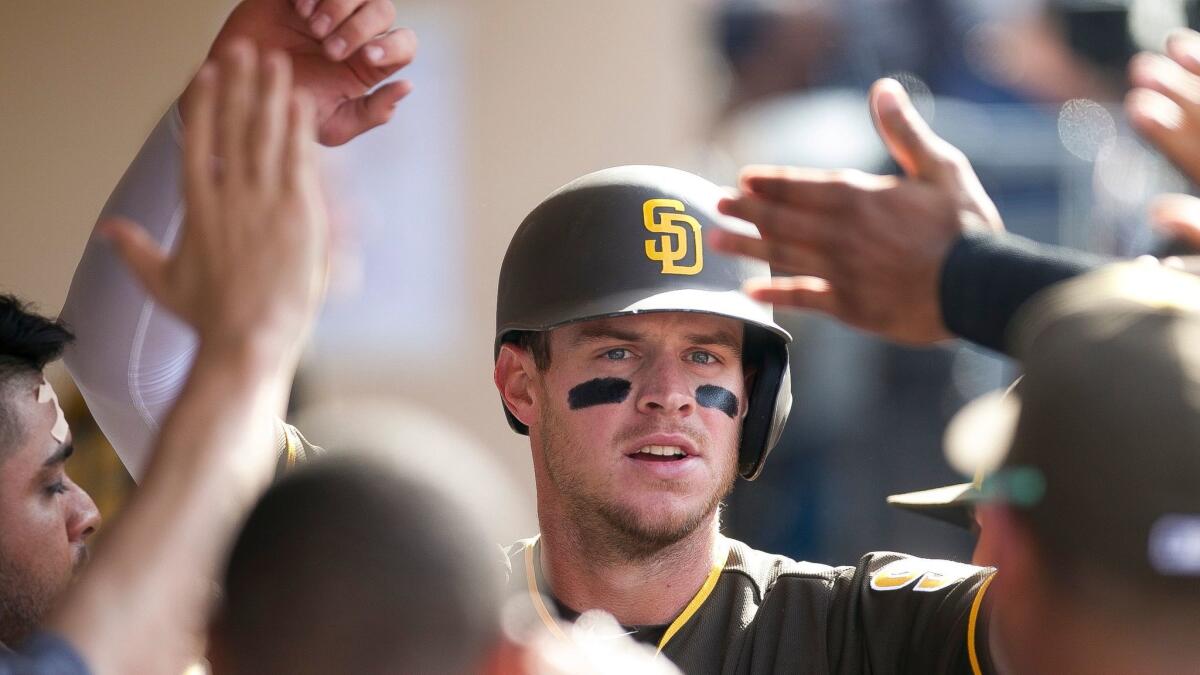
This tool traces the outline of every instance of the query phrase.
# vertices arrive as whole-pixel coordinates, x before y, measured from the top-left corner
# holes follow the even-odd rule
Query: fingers
[[[241,181],[248,175],[248,164],[247,151],[249,139],[248,127],[255,110],[255,70],[257,66],[257,56],[251,44],[244,40],[236,40],[219,57],[221,69],[220,95],[221,103],[217,111],[218,141],[224,165],[222,180]]]
[[[316,135],[315,104],[311,96],[306,92],[302,90],[294,92],[288,107],[288,126],[283,165],[283,176],[285,184],[295,190],[317,189],[317,157],[313,146]]]
[[[765,166],[748,166],[742,170],[739,181],[740,187],[745,191],[798,207],[828,210],[844,208],[853,202],[855,191],[879,189],[895,186],[895,177],[874,175],[854,170],[823,170],[793,167]]]
[[[1167,53],[1173,60],[1193,74],[1200,75],[1200,33],[1189,29],[1179,29],[1169,36],[1167,42]]]
[[[799,276],[749,280],[745,283],[743,289],[751,298],[777,306],[784,306],[795,309],[815,310],[834,316],[838,315],[837,299],[830,284],[825,279],[809,276]]]
[[[309,27],[315,37],[322,40],[324,49],[328,57],[337,61],[355,52],[368,41],[388,30],[395,18],[395,7],[390,0],[323,0],[315,6],[309,22]]]
[[[106,220],[98,225],[97,230],[101,236],[113,242],[119,256],[139,282],[152,297],[161,304],[167,305],[171,304],[165,296],[167,256],[154,239],[139,225],[131,220],[117,217]]]
[[[947,185],[956,179],[956,173],[965,161],[958,150],[936,135],[916,110],[902,85],[895,80],[885,78],[875,82],[870,91],[870,108],[879,134],[893,157],[909,177],[933,182],[942,185]]]
[[[318,138],[321,143],[328,146],[337,146],[345,143],[368,130],[386,123],[391,117],[398,102],[413,90],[409,81],[398,81],[389,83],[377,89],[369,95],[342,102],[330,117],[322,124]]]
[[[1134,89],[1126,96],[1125,105],[1131,124],[1135,129],[1195,182],[1200,182],[1200,125],[1200,119],[1189,121],[1185,111],[1174,102],[1159,92],[1146,89]]]
[[[1135,86],[1157,91],[1175,103],[1190,117],[1194,119],[1200,118],[1200,78],[1187,70],[1177,62],[1159,55],[1143,53],[1136,56],[1130,62],[1130,79]]]
[[[757,238],[738,234],[728,230],[718,229],[710,229],[706,235],[706,241],[712,249],[728,254],[747,256],[768,262],[773,271],[815,276],[827,276],[830,269],[825,258],[810,248],[798,244]]]
[[[200,69],[189,88],[191,92],[186,100],[188,122],[184,127],[184,157],[183,161],[185,197],[190,205],[199,206],[209,203],[215,181],[213,159],[215,154],[214,139],[216,84],[216,65],[207,62]]]
[[[717,207],[720,212],[755,224],[761,234],[765,238],[782,242],[795,242],[812,246],[822,247],[829,244],[829,233],[831,225],[824,216],[815,214],[810,210],[798,209],[750,194],[745,194],[735,197],[729,197],[719,200]]]
[[[1151,216],[1156,226],[1170,236],[1180,240],[1195,249],[1200,250],[1200,200],[1193,196],[1174,194],[1176,195],[1164,195],[1156,199],[1151,208]]]
[[[417,39],[414,32],[406,28],[398,28],[371,40],[361,49],[353,53],[347,62],[362,78],[365,82],[372,86],[413,61],[417,48]]]
[[[1142,53],[1131,59],[1129,70],[1131,83],[1136,87],[1127,96],[1125,102],[1127,112],[1134,128],[1196,182],[1200,182],[1200,86],[1200,75],[1194,74],[1185,63],[1196,65],[1190,49],[1197,35],[1186,33],[1169,41],[1168,47],[1176,61],[1157,55]]]
[[[263,64],[258,76],[258,104],[256,108],[251,143],[253,147],[250,171],[252,177],[269,185],[275,184],[279,176],[279,168],[288,121],[288,103],[291,92],[291,68],[289,59],[282,52],[269,52],[263,56]]]
[[[293,4],[297,12],[301,17],[306,19],[310,18],[317,4],[318,0],[294,0]]]

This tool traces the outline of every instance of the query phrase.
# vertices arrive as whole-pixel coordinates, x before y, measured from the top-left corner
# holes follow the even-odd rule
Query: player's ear
[[[1039,590],[1046,581],[1043,577],[1040,552],[1032,533],[1020,513],[1008,505],[1001,503],[985,503],[977,506],[977,516],[981,536],[991,542],[988,553],[990,564],[1003,571],[994,581],[992,590],[1006,597],[1030,594],[1039,594]]]
[[[1058,588],[1047,575],[1042,563],[1043,557],[1031,530],[1020,512],[1003,503],[988,503],[977,506],[978,520],[982,534],[992,538],[991,553],[992,563],[998,570],[987,588],[984,604],[990,608],[989,629],[992,641],[996,639],[998,629],[1005,641],[1021,642],[1025,631],[1039,630],[1045,616],[1053,616],[1061,609]]]
[[[494,381],[505,405],[511,414],[527,426],[532,426],[535,421],[537,409],[537,393],[534,384],[537,373],[536,365],[530,351],[511,343],[502,344],[494,369]]]

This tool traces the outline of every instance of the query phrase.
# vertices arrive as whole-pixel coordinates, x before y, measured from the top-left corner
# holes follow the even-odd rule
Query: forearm
[[[1042,244],[1013,235],[965,233],[951,248],[942,269],[940,284],[940,301],[944,323],[950,331],[963,338],[999,352],[1007,353],[1007,332],[1009,324],[1019,308],[1036,293],[1056,283],[1083,273],[1111,261],[1103,257],[1060,247]]]
[[[64,357],[67,366],[101,428],[134,478],[139,479],[144,472],[152,440],[184,384],[196,347],[193,331],[153,302],[120,261],[111,245],[93,232],[88,241],[63,308],[62,317],[76,334],[76,341]],[[167,248],[173,244],[182,227],[183,205],[180,189],[180,126],[176,109],[173,105],[150,135],[104,207],[99,220],[119,214],[140,223],[153,238]]]
[[[167,418],[144,484],[97,549],[95,559],[50,626],[73,643],[96,673],[179,672],[182,666],[199,655],[218,568],[234,529],[274,473],[273,421],[282,413],[295,360],[260,348],[244,349],[209,348],[206,344],[198,353],[195,368],[173,412]],[[135,650],[126,638],[131,635],[140,636]]]

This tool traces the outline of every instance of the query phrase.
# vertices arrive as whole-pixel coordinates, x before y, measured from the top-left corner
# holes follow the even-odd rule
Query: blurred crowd
[[[390,120],[413,86],[401,76],[419,47],[390,0],[241,0],[226,20],[203,63],[139,151],[96,222],[59,318],[42,317],[15,295],[0,296],[0,673],[1200,673],[1200,223],[1200,199],[1185,193],[1200,180],[1200,36],[1194,2],[860,3],[729,1],[716,11],[715,34],[730,71],[726,102],[698,159],[705,177],[667,167],[617,166],[573,179],[535,205],[514,233],[499,274],[492,377],[509,426],[529,438],[539,532],[514,543],[494,536],[522,517],[522,497],[486,448],[433,415],[350,399],[289,417],[295,372],[324,300],[335,232],[319,167],[320,148],[354,142]],[[61,357],[88,409],[137,486],[110,524],[65,470],[77,435],[44,371]],[[908,510],[955,526],[966,545],[941,550]],[[863,507],[877,488],[900,492],[952,480],[959,483],[892,496],[893,516]]]

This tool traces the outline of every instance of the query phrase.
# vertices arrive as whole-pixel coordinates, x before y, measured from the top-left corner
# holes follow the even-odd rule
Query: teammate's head
[[[15,643],[29,633],[68,584],[74,571],[86,558],[86,540],[100,523],[94,501],[65,474],[65,462],[72,450],[69,431],[52,388],[43,379],[43,367],[58,357],[72,336],[62,325],[29,312],[12,296],[0,296],[0,642]]]
[[[212,660],[215,673],[459,673],[474,672],[497,640],[502,570],[499,555],[492,556],[471,515],[443,491],[402,471],[397,464],[371,458],[341,456],[325,457],[292,473],[271,488],[255,507],[233,547],[225,578],[225,597],[212,629]],[[422,449],[434,456],[438,448]]]
[[[1200,444],[1200,279],[1153,265],[1123,263],[1061,285],[1026,306],[1015,321],[1015,349],[1026,371],[1015,398],[996,395],[973,403],[958,418],[987,431],[950,445],[951,458],[974,458],[973,468],[987,471],[979,513],[982,527],[1000,543],[994,550],[1001,573],[995,579],[998,624],[1014,659],[1046,654],[1059,659],[1080,645],[1045,645],[1045,640],[1067,641],[1073,628],[1079,633],[1119,632],[1125,646],[1157,645],[1157,654],[1167,656],[1184,644],[1195,650],[1196,617],[1200,615]],[[1020,664],[1019,672],[1035,672],[1035,664]],[[1067,670],[1067,662],[1056,662],[1057,673]]]
[[[753,232],[752,227],[721,215],[715,209],[722,192],[709,182],[685,172],[658,167],[620,167],[591,174],[562,187],[531,212],[514,235],[501,270],[498,295],[495,378],[512,428],[531,435],[540,511],[600,527],[623,543],[626,556],[655,550],[688,534],[711,515],[737,475],[754,478],[779,434],[790,406],[786,345],[791,337],[774,323],[769,309],[749,299],[740,289],[746,280],[770,274],[763,262],[721,256],[704,248],[703,230],[714,227]]]

